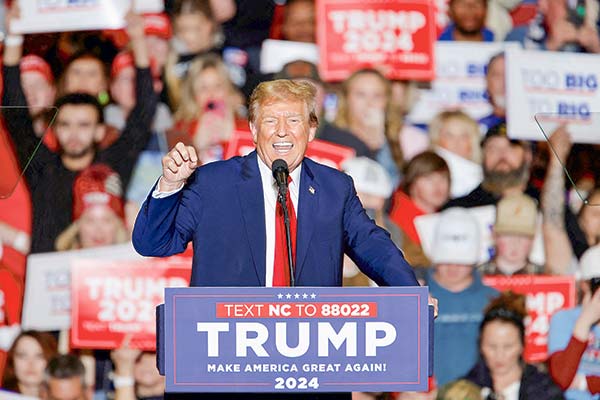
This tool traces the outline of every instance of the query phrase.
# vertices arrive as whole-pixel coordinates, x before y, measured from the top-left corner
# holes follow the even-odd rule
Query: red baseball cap
[[[20,65],[20,71],[22,74],[28,72],[36,72],[41,74],[45,78],[47,82],[51,84],[54,82],[54,78],[53,74],[49,65],[45,60],[38,56],[33,54],[31,54],[22,58]]]
[[[143,14],[144,24],[144,31],[146,35],[154,35],[162,38],[167,40],[171,38],[172,34],[171,22],[167,14],[163,13],[155,13],[151,14]]]
[[[118,174],[108,166],[103,164],[94,164],[81,172],[75,179],[73,191],[73,221],[78,220],[87,209],[99,205],[105,205],[109,207],[122,219],[124,219],[124,205],[122,197],[122,187],[120,178]]]
[[[125,69],[130,67],[135,68],[135,64],[134,60],[133,55],[130,51],[122,51],[115,56],[111,65],[110,77],[113,79]],[[154,79],[160,79],[161,74],[157,67],[157,64],[154,58],[150,55],[150,66],[151,74]]]
[[[114,78],[121,72],[125,69],[130,67],[134,67],[134,61],[132,53],[128,51],[122,51],[116,55],[112,62],[110,74],[111,78]]]

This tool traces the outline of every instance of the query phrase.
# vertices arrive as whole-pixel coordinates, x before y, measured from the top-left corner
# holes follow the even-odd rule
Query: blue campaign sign
[[[409,391],[427,391],[429,352],[429,326],[428,291],[426,287],[329,288],[303,287],[281,288],[194,288],[167,288],[165,295],[165,316],[160,319],[164,333],[164,365],[167,392],[288,392]]]

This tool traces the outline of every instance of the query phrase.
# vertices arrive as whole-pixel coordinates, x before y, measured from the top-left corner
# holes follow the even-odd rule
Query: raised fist
[[[194,171],[198,164],[198,157],[196,151],[193,146],[186,146],[179,141],[172,150],[163,157],[162,162],[162,176],[159,185],[159,190],[165,192],[175,190],[181,187],[186,180]]]

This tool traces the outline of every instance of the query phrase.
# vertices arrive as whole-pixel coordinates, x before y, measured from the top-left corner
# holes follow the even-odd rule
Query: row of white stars
[[[318,296],[314,293],[309,294],[305,293],[301,295],[298,293],[293,294],[293,295],[289,293],[285,294],[280,293],[277,295],[278,299],[282,299],[285,297],[286,299],[290,299],[293,297],[294,299],[298,299],[303,298],[301,299],[306,299],[309,297],[312,299],[314,299]]]

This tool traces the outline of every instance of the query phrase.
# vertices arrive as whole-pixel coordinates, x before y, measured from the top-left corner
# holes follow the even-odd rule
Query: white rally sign
[[[141,259],[130,243],[128,244],[81,250],[35,254],[28,257],[27,268],[27,275],[22,318],[22,329],[49,330],[59,330],[71,328],[71,261],[80,258],[87,258],[103,260],[120,260]]]
[[[600,80],[600,59],[599,55],[512,49],[506,53],[507,82],[507,121],[508,135],[513,138],[541,141],[545,139],[543,131],[548,137],[559,124],[567,124],[573,140],[580,143],[600,143],[600,92],[598,87]]]
[[[265,39],[262,44],[260,60],[260,66],[261,72],[266,74],[279,72],[287,63],[298,60],[302,60],[310,62],[314,64],[318,64],[319,60],[318,48],[316,44],[281,40]]]
[[[125,26],[124,16],[132,5],[132,0],[19,0],[20,19],[13,21],[11,27],[14,33],[31,33],[77,31],[83,30],[119,29]],[[133,0],[133,12],[140,13],[161,12],[163,8],[163,0]]]
[[[490,58],[508,48],[520,46],[515,43],[476,43],[443,41],[435,43],[436,78],[431,85],[431,89],[420,89],[419,94],[419,99],[408,116],[410,123],[428,124],[436,114],[445,110],[460,108],[472,117],[477,120],[490,114],[492,110],[486,95],[485,73],[487,64]]]

